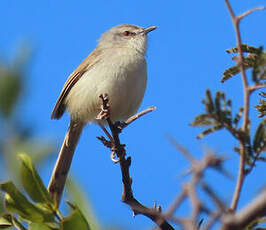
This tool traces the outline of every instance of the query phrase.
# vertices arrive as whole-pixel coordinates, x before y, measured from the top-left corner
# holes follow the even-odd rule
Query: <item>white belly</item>
[[[138,53],[122,49],[118,49],[118,52],[106,53],[106,56],[103,56],[101,61],[96,64],[83,75],[71,89],[65,101],[67,108],[73,119],[78,119],[84,122],[94,122],[96,117],[100,111],[101,105],[101,101],[99,98],[99,94],[108,93],[111,112],[111,117],[112,121],[125,120],[136,112],[142,101],[145,92],[147,79],[146,62],[144,56]],[[109,61],[105,61],[107,56]]]

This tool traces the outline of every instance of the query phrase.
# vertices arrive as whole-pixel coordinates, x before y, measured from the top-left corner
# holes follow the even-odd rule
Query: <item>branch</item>
[[[240,20],[247,16],[255,11],[264,10],[266,9],[266,7],[258,7],[251,9],[245,12],[239,16],[238,17],[239,21]]]
[[[111,131],[112,136],[112,140],[109,141],[109,143],[102,137],[100,139],[106,147],[110,147],[111,151],[115,153],[119,159],[119,161],[122,177],[123,186],[123,190],[121,200],[125,203],[129,205],[132,210],[134,215],[141,214],[151,219],[155,223],[163,230],[175,230],[166,220],[161,213],[161,208],[160,206],[152,208],[149,208],[143,205],[134,197],[131,185],[132,185],[132,179],[130,176],[129,168],[131,164],[131,157],[126,157],[125,145],[120,143],[119,135],[122,129],[140,117],[149,112],[153,111],[156,107],[151,107],[134,116],[130,118],[124,123],[117,125],[117,123],[113,123],[110,119],[110,111],[108,95],[104,94],[105,95],[100,95],[103,105],[102,112],[100,113],[109,113],[104,116],[102,114],[98,117],[104,117],[106,120]]]
[[[146,114],[155,110],[157,108],[154,106],[152,106],[132,116],[125,121],[122,126],[123,129],[136,120]]]
[[[259,89],[266,88],[266,84],[256,84],[258,85],[250,86],[249,87],[249,91],[250,93],[254,92],[254,91]]]
[[[200,229],[199,226],[199,221],[200,213],[205,212],[211,215],[211,219],[208,223],[203,229],[209,229],[214,223],[221,215],[225,208],[222,202],[215,193],[203,180],[203,175],[205,171],[209,168],[214,168],[218,170],[223,173],[221,169],[222,169],[222,162],[225,160],[221,157],[218,157],[211,153],[206,154],[202,160],[198,161],[181,145],[171,137],[168,138],[177,150],[181,152],[187,159],[191,163],[191,167],[190,171],[192,175],[192,179],[189,183],[183,184],[183,188],[181,192],[169,208],[165,213],[165,217],[170,220],[175,222],[180,225],[182,229],[196,230]],[[205,203],[200,202],[199,198],[196,191],[200,183],[207,194],[216,205],[218,208],[218,212],[212,213],[209,211]],[[186,218],[178,218],[173,215],[186,199],[189,199],[191,204],[192,209],[192,213],[190,217]]]
[[[248,129],[249,117],[250,95],[255,88],[250,88],[248,84],[244,63],[244,58],[243,51],[241,46],[242,44],[240,31],[239,26],[240,21],[245,17],[253,12],[257,10],[263,10],[266,8],[262,7],[255,8],[243,13],[239,16],[235,16],[235,14],[228,0],[225,0],[225,2],[232,19],[236,34],[237,45],[237,49],[240,56],[236,59],[239,66],[242,78],[243,86],[244,101],[244,105],[242,129],[243,134],[247,133]],[[240,151],[240,158],[238,176],[237,182],[231,204],[231,208],[234,212],[236,210],[243,184],[245,177],[246,150],[245,142],[244,138],[239,139]]]
[[[266,191],[264,191],[252,202],[246,207],[236,214],[227,214],[222,220],[222,225],[221,230],[233,230],[242,229],[246,226],[251,222],[257,218],[262,217],[266,215]]]

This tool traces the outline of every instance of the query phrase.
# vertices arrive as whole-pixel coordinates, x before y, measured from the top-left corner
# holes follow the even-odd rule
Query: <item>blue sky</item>
[[[167,140],[165,135],[171,135],[190,150],[196,158],[200,158],[205,148],[209,148],[229,157],[225,166],[234,177],[237,173],[238,158],[232,149],[236,143],[225,130],[200,140],[194,138],[201,130],[188,125],[196,115],[203,111],[201,100],[205,94],[205,90],[209,88],[214,92],[218,90],[225,91],[228,97],[232,98],[235,111],[242,105],[242,88],[240,78],[237,77],[223,84],[220,81],[223,70],[232,65],[231,56],[225,53],[225,49],[235,47],[235,35],[229,14],[223,1],[150,1],[104,0],[94,1],[82,0],[72,1],[68,0],[22,1],[9,0],[0,2],[1,15],[0,55],[12,61],[18,47],[25,42],[32,46],[33,53],[27,73],[27,85],[25,95],[26,104],[19,106],[19,110],[25,119],[23,122],[34,124],[34,131],[40,138],[47,137],[54,139],[59,148],[67,129],[69,117],[67,114],[59,121],[50,120],[50,114],[64,83],[68,76],[94,48],[100,35],[112,26],[125,23],[134,24],[142,26],[157,25],[158,29],[149,34],[149,47],[147,55],[148,69],[148,84],[146,94],[141,109],[155,104],[157,110],[139,120],[125,130],[121,137],[122,142],[127,144],[127,152],[133,159],[131,171],[135,196],[146,205],[152,206],[154,201],[166,209],[180,190],[183,179],[179,176],[189,166],[183,156],[175,150]],[[138,216],[133,219],[128,207],[120,202],[122,188],[119,167],[110,161],[108,151],[94,138],[102,132],[96,125],[88,125],[84,131],[75,155],[71,170],[80,181],[88,196],[100,221],[105,224],[112,223],[120,224],[128,229],[146,229],[153,224],[144,217]],[[266,33],[265,29],[266,15],[264,10],[253,14],[241,22],[242,42],[257,46],[266,44]],[[247,178],[239,207],[246,205],[265,183],[257,178],[265,170],[265,165],[259,164],[256,171]],[[229,204],[235,183],[215,173],[207,173],[208,181],[215,186],[217,192]],[[233,8],[238,15],[251,8],[265,4],[264,0],[243,1],[231,0]],[[56,156],[43,172],[43,176],[47,184]],[[252,107],[250,115],[258,122],[256,111]],[[252,105],[257,101],[255,93],[252,98]]]

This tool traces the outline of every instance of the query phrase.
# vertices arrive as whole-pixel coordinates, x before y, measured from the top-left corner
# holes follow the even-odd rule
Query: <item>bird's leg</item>
[[[114,146],[114,140],[113,138],[106,128],[102,124],[98,122],[99,125],[109,139],[109,142],[108,140],[110,147],[108,148],[110,148],[112,152],[110,156],[111,160],[115,163],[119,162],[120,161],[115,158],[116,154],[115,156],[115,151],[113,151],[112,146]]]
[[[112,152],[110,156],[111,160],[115,163],[118,163],[119,161],[120,160],[116,159],[115,151],[113,149],[114,144],[114,140],[110,133],[108,131],[104,126],[104,125],[99,122],[98,123],[99,125],[109,139],[109,141],[105,140],[108,142],[107,145],[105,143],[105,147],[106,146],[110,148]],[[103,140],[98,137],[98,139],[100,139],[103,143]]]
[[[108,102],[108,96],[107,94],[104,94],[100,95],[101,100],[102,98],[103,104],[101,106],[101,110],[99,114],[96,116],[96,120],[100,120],[97,122],[101,128],[107,136],[112,143],[114,142],[114,141],[111,135],[104,126],[101,122],[101,120],[106,120],[110,118],[110,106]]]
[[[110,117],[110,107],[108,103],[105,107],[102,105],[101,104],[101,109],[100,113],[96,116],[96,120],[108,120],[106,119]]]
[[[114,142],[113,138],[106,128],[105,129],[104,125],[99,122],[98,123],[98,124],[109,139],[111,143],[112,142],[113,143]]]
[[[107,94],[102,94],[99,96],[102,101],[101,110],[99,114],[97,115],[96,120],[106,120],[111,130],[112,134],[112,135],[109,133],[101,122],[98,122],[98,123],[104,132],[108,137],[110,141],[110,148],[112,152],[110,158],[111,156],[111,160],[116,163],[120,161],[120,160],[115,158],[116,156],[116,151],[115,146],[116,144],[113,136],[115,131],[117,134],[121,132],[122,128],[122,123],[119,122],[114,124],[111,120],[110,117],[110,108],[109,99]]]

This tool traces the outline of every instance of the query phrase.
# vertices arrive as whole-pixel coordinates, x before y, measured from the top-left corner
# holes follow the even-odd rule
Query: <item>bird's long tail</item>
[[[58,207],[60,202],[60,201],[64,188],[67,177],[71,164],[75,149],[81,135],[84,125],[83,123],[72,121],[71,119],[70,124],[63,143],[53,171],[48,187],[48,190]]]

